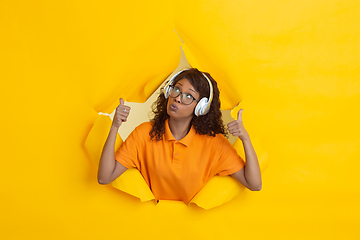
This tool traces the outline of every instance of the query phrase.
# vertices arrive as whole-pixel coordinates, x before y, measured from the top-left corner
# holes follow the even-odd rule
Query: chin
[[[177,117],[175,113],[174,115],[174,112],[167,109],[167,114],[170,116],[168,117],[175,118]]]

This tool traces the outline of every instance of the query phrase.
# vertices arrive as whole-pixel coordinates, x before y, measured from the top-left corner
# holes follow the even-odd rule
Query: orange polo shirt
[[[210,179],[215,175],[224,176],[232,174],[244,167],[245,163],[239,156],[228,140],[221,134],[217,134],[216,137],[197,134],[193,126],[187,135],[182,139],[178,141],[173,137],[168,124],[168,120],[165,121],[165,133],[162,140],[158,141],[150,139],[149,133],[152,128],[151,123],[147,122],[140,125],[131,133],[115,154],[115,159],[126,168],[137,168],[144,178],[157,200],[173,200],[182,201],[188,204],[195,195],[205,184]]]

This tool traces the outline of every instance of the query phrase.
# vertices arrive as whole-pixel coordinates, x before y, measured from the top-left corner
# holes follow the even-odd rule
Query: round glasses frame
[[[190,105],[195,99],[198,103],[199,100],[194,97],[190,94],[186,93],[182,93],[179,88],[173,85],[170,85],[170,86],[172,89],[170,93],[170,95],[172,98],[176,98],[177,97],[181,94],[181,98],[180,98],[182,103],[186,105]],[[184,103],[183,98],[184,95],[188,95],[192,97],[192,99],[190,103]],[[177,88],[178,92],[175,91]]]

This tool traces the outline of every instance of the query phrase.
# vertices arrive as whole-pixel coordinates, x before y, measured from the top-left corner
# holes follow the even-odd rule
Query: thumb
[[[242,115],[243,109],[240,109],[238,113],[238,119],[237,120],[242,122]]]
[[[120,98],[120,105],[124,105],[124,101],[123,98]]]

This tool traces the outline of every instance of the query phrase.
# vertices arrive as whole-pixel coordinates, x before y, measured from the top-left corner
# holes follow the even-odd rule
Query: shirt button
[[[178,153],[175,153],[175,155],[178,155]]]

